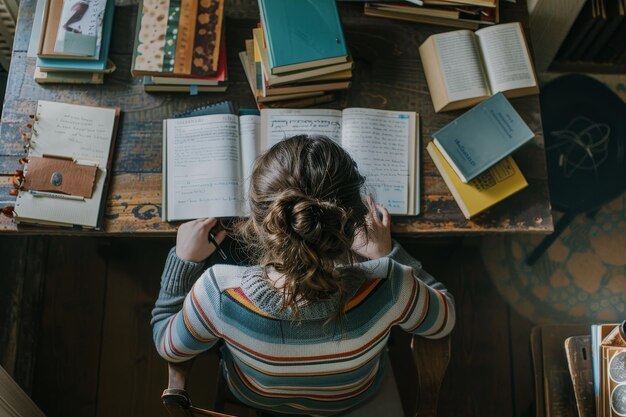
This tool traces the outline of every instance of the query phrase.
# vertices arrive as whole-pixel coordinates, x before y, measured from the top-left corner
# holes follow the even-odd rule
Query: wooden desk
[[[0,131],[0,174],[9,174],[19,167],[18,160],[24,154],[18,128],[28,120],[27,115],[33,113],[38,99],[102,106],[120,106],[122,110],[121,125],[118,134],[111,184],[105,215],[104,229],[99,232],[82,232],[111,235],[138,234],[154,236],[173,233],[176,225],[161,222],[161,163],[162,121],[175,113],[227,98],[242,107],[254,107],[254,101],[237,55],[244,47],[244,40],[251,37],[251,29],[258,20],[258,9],[255,0],[226,0],[229,88],[225,94],[204,94],[192,97],[184,94],[146,94],[139,80],[131,77],[130,70],[137,6],[132,0],[118,0],[110,58],[117,64],[117,72],[107,75],[103,86],[39,85],[32,80],[36,60],[26,56],[36,0],[22,0]],[[472,221],[466,221],[425,150],[431,134],[461,114],[461,111],[439,114],[434,113],[419,57],[418,46],[431,34],[452,29],[362,16],[362,5],[341,4],[341,11],[347,42],[356,63],[352,88],[327,107],[340,108],[356,106],[396,110],[416,110],[421,116],[422,150],[421,185],[422,199],[421,216],[406,218],[394,217],[393,232],[398,233],[441,234],[451,233],[466,234],[501,232],[525,232],[548,233],[553,230],[547,182],[542,128],[538,96],[512,100],[513,104],[536,135],[534,141],[516,153],[515,157],[529,183],[529,187]],[[0,231],[7,232],[61,234],[81,232],[59,229],[38,229],[31,227],[18,227],[8,218],[1,216]],[[526,2],[518,0],[517,4],[502,3],[502,21],[527,21]],[[0,177],[0,201],[9,200],[10,177]]]

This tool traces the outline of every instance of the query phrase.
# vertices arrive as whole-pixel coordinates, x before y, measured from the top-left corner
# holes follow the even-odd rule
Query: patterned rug
[[[626,195],[606,205],[591,219],[583,215],[577,217],[532,268],[523,261],[544,237],[535,235],[496,236],[484,238],[481,245],[481,253],[488,272],[498,290],[514,309],[536,324],[561,323],[590,323],[623,320],[626,316]]]
[[[626,320],[626,194],[606,205],[591,219],[583,215],[578,216],[540,259],[532,267],[525,264],[525,259],[540,242],[544,236],[528,235],[496,236],[484,238],[481,245],[482,258],[491,278],[498,290],[514,309],[536,324],[563,323],[591,323]],[[616,76],[594,76],[613,90],[619,96],[626,101],[626,75]],[[561,213],[553,213],[555,224]],[[553,77],[547,76],[542,81],[548,81]]]

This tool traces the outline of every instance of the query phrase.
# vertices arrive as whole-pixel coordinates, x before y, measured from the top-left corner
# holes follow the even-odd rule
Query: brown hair
[[[257,262],[262,266],[266,277],[270,266],[284,276],[283,297],[283,309],[291,309],[295,319],[299,318],[299,304],[329,300],[334,300],[337,307],[335,313],[329,320],[341,317],[345,307],[347,282],[360,276],[352,266],[354,261],[354,254],[351,248],[356,233],[365,228],[365,217],[368,210],[361,197],[365,178],[359,174],[356,163],[342,148],[326,137],[300,135],[281,141],[257,159],[254,166],[249,191],[250,218],[239,225],[238,231]],[[336,263],[341,263],[344,267],[336,269]]]

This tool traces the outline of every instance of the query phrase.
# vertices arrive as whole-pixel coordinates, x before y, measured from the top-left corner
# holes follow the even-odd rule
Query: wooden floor
[[[151,309],[158,293],[161,270],[173,239],[123,239],[2,236],[0,242],[0,362],[30,394],[47,416],[164,416],[159,396],[166,383],[166,366],[153,347],[149,322]],[[529,346],[530,323],[515,313],[498,294],[482,266],[475,241],[403,240],[405,247],[421,261],[426,269],[447,285],[456,298],[457,324],[452,336],[452,359],[442,388],[439,416],[534,416],[533,392]],[[216,369],[214,357],[209,355],[195,363],[192,379],[192,398],[201,405],[210,395],[209,382]],[[393,343],[401,343],[405,340],[398,334]]]

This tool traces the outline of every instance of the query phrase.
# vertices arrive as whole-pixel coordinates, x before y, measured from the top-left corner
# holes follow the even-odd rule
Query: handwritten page
[[[328,137],[337,143],[341,144],[341,111],[337,110],[323,109],[268,109],[261,112],[261,143],[263,149],[268,149],[275,144],[285,139],[293,136],[305,134],[310,135],[323,135]]]
[[[70,201],[56,198],[36,197],[27,192],[20,192],[16,205],[17,218],[36,219],[41,223],[50,222],[96,227],[98,221],[107,173],[106,169],[112,142],[116,113],[115,109],[101,108],[44,101],[39,101],[37,109],[29,155],[40,157],[44,155],[66,157],[89,163],[97,163],[98,167],[92,198],[87,198],[82,201]]]
[[[508,23],[485,28],[476,32],[477,38],[482,50],[485,65],[493,95],[497,92],[520,88],[532,87],[537,84],[532,66],[521,28],[520,23]]]
[[[409,185],[412,147],[410,145],[415,139],[415,113],[387,111],[359,108],[350,108],[343,111],[342,145],[350,154],[357,163],[360,173],[366,177],[367,192],[372,192],[377,202],[381,203],[393,214],[407,214],[409,210]]]
[[[462,100],[475,97],[489,96],[489,89],[482,68],[481,59],[475,41],[473,32],[465,30],[459,30],[435,35],[434,40],[447,91],[448,101]]]
[[[166,212],[167,220],[182,220],[213,216],[217,217],[242,216],[241,169],[239,122],[237,115],[221,114],[180,119],[170,119],[165,122],[166,174]]]
[[[245,115],[239,117],[241,144],[241,153],[242,175],[244,182],[243,189],[244,203],[248,201],[248,192],[250,184],[250,178],[252,173],[252,169],[256,158],[260,153],[260,145],[258,139],[260,131],[260,117],[256,115]],[[247,207],[247,203],[243,205]]]

